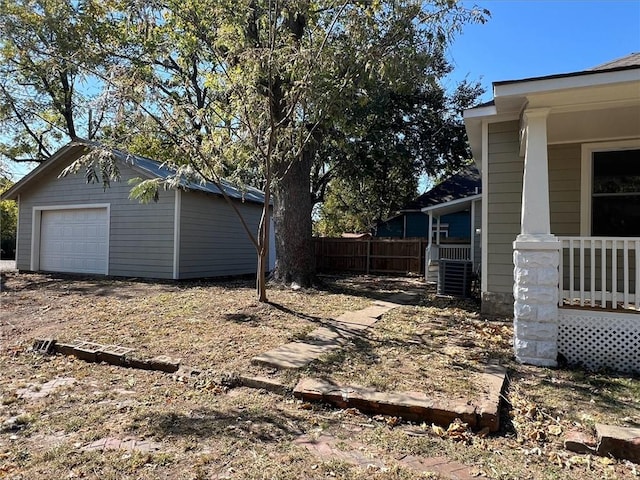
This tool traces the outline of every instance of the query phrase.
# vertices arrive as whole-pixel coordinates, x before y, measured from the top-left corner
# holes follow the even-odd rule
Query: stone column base
[[[514,245],[514,347],[516,358],[519,362],[540,366],[556,366],[558,350],[558,271],[560,243],[553,235],[528,235],[518,237]]]

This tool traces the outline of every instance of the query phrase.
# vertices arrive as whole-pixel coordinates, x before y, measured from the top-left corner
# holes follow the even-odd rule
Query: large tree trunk
[[[312,239],[312,199],[310,181],[311,166],[313,161],[312,149],[306,149],[299,159],[289,166],[282,166],[282,172],[276,172],[279,180],[275,182],[274,195],[274,220],[276,232],[276,269],[274,275],[274,280],[288,284],[295,283],[302,287],[312,286],[315,276],[315,260]]]

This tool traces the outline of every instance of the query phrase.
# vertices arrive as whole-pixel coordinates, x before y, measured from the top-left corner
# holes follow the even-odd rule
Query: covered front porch
[[[553,182],[549,170],[558,170],[562,157],[549,151],[559,152],[550,142],[577,142],[580,132],[568,130],[557,123],[559,116],[576,121],[579,114],[596,123],[594,112],[554,114],[554,107],[525,109],[522,116],[521,145],[524,161],[521,220],[521,231],[514,243],[514,285],[515,347],[516,357],[524,363],[553,366],[563,362],[596,370],[605,368],[631,372],[640,371],[640,295],[636,288],[640,283],[640,233],[639,209],[627,207],[638,204],[640,172],[640,141],[634,140],[591,142],[581,141],[580,182],[580,217],[573,216],[561,203],[555,204],[550,199],[564,200],[569,179],[560,184]],[[552,229],[552,225],[562,232],[578,228],[580,235],[558,235]],[[610,126],[601,128],[601,135],[614,135],[608,130],[619,125],[612,121]]]
[[[590,369],[613,368],[622,371],[640,371],[640,295],[636,288],[640,283],[640,237],[599,237],[560,236],[558,300],[558,351],[560,359],[570,364],[579,364]]]
[[[597,369],[605,368],[640,372],[640,333],[638,259],[640,226],[640,54],[632,54],[589,69],[545,76],[494,82],[494,100],[464,112],[467,134],[476,160],[481,159],[483,201],[482,236],[482,290],[483,311],[503,315],[513,301],[515,355],[519,362],[543,366],[555,366],[564,361]]]

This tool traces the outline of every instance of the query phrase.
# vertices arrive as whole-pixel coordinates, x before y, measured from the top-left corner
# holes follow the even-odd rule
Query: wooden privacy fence
[[[358,239],[326,238],[314,238],[316,265],[317,272],[346,272],[369,273],[407,273],[424,274],[425,252],[428,243],[427,239],[413,239],[409,240],[393,239]]]

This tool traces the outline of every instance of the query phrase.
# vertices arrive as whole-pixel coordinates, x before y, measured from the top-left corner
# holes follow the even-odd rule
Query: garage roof
[[[78,154],[79,149],[85,151],[95,148],[107,148],[118,161],[129,165],[142,174],[150,178],[168,179],[176,174],[176,170],[160,162],[142,156],[136,155],[120,150],[106,147],[96,142],[81,140],[75,140],[62,147],[48,160],[44,162],[1,195],[1,199],[15,199],[24,188],[44,172],[52,169],[57,165],[62,171],[62,165],[69,156],[74,153]],[[249,186],[239,187],[223,179],[220,185],[229,197],[236,199],[260,204],[264,203],[264,192]],[[201,182],[191,181],[183,177],[180,180],[180,186],[186,190],[199,191],[215,195],[222,196],[222,191],[216,184],[206,181]]]

